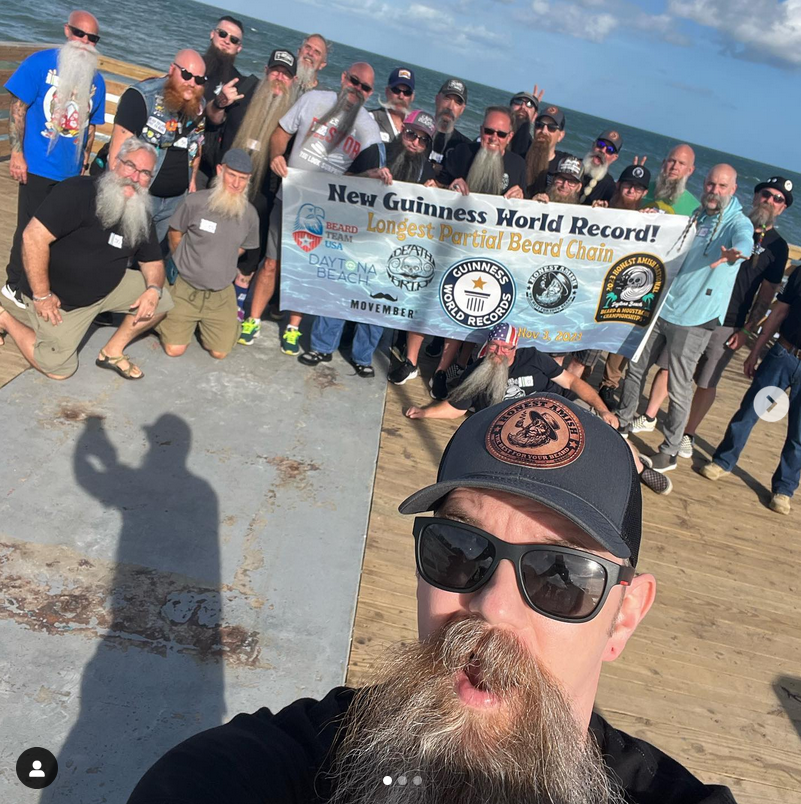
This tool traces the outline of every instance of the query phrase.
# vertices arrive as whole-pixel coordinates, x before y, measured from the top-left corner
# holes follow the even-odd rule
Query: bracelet
[[[152,284],[146,287],[146,290],[154,289],[158,293],[159,299],[161,299],[163,294],[163,288]]]
[[[220,110],[225,110],[223,109],[227,108],[227,104],[222,106],[219,102],[219,95],[218,95],[214,97],[213,103],[216,108]]]
[[[748,330],[744,327],[740,330],[750,336],[753,336],[753,333]]]
[[[32,297],[34,302],[41,302],[53,296],[52,292],[51,292],[46,295],[42,297],[38,297],[34,296]]]

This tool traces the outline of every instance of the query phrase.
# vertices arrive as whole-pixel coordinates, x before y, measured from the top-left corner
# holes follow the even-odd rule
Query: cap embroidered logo
[[[557,107],[552,106],[547,109],[543,115],[544,116],[545,116],[557,113],[559,111]]]
[[[644,170],[640,167],[635,167],[632,172],[632,175],[637,178],[642,178],[644,174]]]
[[[409,71],[404,69],[400,69],[398,72],[398,76],[402,78],[407,78],[407,79],[411,78],[411,75]]]
[[[560,468],[573,462],[582,454],[585,444],[585,431],[580,421],[569,408],[558,401],[544,397],[530,396],[508,407],[493,420],[487,432],[485,445],[488,452],[495,458],[506,463],[541,469]]]
[[[274,61],[279,61],[291,65],[294,63],[294,57],[292,54],[285,51],[277,51],[274,55]]]

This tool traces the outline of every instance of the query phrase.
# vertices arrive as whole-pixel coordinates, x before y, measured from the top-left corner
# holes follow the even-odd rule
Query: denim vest
[[[191,163],[197,155],[204,139],[205,116],[201,114],[198,119],[188,121],[167,110],[163,99],[164,76],[147,79],[131,86],[141,94],[145,102],[147,113],[147,121],[138,136],[142,140],[154,146],[159,154],[154,173],[154,177],[158,174],[166,157],[167,149],[178,145],[186,148],[188,157],[187,167],[191,177]],[[202,97],[199,102],[202,110],[206,105]]]

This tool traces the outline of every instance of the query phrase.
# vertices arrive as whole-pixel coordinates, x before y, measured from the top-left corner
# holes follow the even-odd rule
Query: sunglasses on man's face
[[[482,130],[485,135],[490,137],[494,135],[503,140],[509,135],[510,132],[487,127],[482,125]]]
[[[537,108],[535,103],[531,100],[526,98],[514,98],[511,102],[511,106],[524,106],[530,109],[533,108]]]
[[[774,193],[767,189],[763,189],[760,194],[763,199],[770,199],[774,204],[778,205],[782,205],[786,204],[784,196],[778,193]]]
[[[373,87],[368,84],[363,83],[359,78],[351,74],[348,74],[347,77],[351,84],[355,87],[359,87],[366,93],[371,93],[373,88]]]
[[[207,76],[196,75],[176,63],[172,63],[179,69],[182,79],[185,81],[189,81],[193,79],[196,85],[203,86],[207,80]]]
[[[398,86],[390,87],[390,91],[396,95],[402,95],[405,97],[410,97],[414,94],[412,89],[405,89]]]
[[[90,43],[95,44],[99,43],[100,37],[98,34],[93,34],[86,32],[81,29],[71,25],[67,23],[67,26],[73,35],[77,38],[86,38]]]
[[[235,45],[239,45],[242,41],[239,37],[229,33],[225,30],[220,28],[216,28],[215,31],[219,38],[223,39],[230,38],[231,43]]]
[[[431,140],[428,135],[406,128],[403,132],[403,137],[411,143],[418,142],[422,145],[427,146]]]
[[[613,145],[603,140],[597,140],[594,147],[598,150],[603,151],[609,155],[617,154],[617,148]]]
[[[635,568],[623,566],[578,549],[546,544],[510,544],[481,529],[449,519],[416,517],[413,528],[416,545],[416,564],[421,577],[432,586],[448,592],[466,594],[477,592],[490,580],[500,561],[506,559],[513,563],[520,593],[527,605],[543,616],[562,622],[581,623],[593,619],[601,610],[612,587],[618,584],[628,587],[635,575]]]
[[[543,121],[535,121],[535,129],[539,131],[545,129],[552,133],[556,132],[559,128],[558,124],[552,123],[546,123]]]

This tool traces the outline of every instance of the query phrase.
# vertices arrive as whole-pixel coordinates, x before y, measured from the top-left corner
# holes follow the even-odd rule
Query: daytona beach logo
[[[491,327],[504,319],[512,310],[515,299],[515,287],[513,278],[506,268],[495,260],[481,259],[467,259],[456,263],[445,272],[440,288],[440,301],[446,313],[456,323],[471,329]]]

